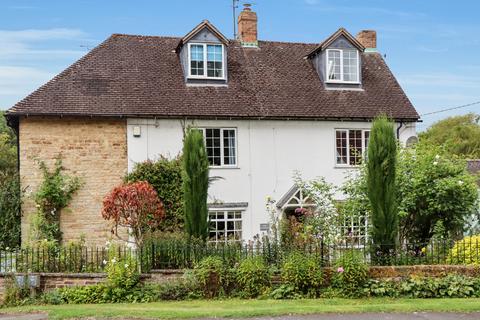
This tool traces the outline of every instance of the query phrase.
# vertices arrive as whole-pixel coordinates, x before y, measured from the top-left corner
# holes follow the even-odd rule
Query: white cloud
[[[0,97],[4,96],[25,95],[34,90],[44,83],[51,79],[54,75],[53,73],[43,70],[29,67],[9,66],[0,66]]]
[[[2,45],[2,50],[0,50],[0,59],[9,61],[28,60],[37,60],[65,58],[77,58],[83,54],[85,54],[85,50],[76,50],[56,49],[50,45],[51,48],[46,49],[37,47],[38,43],[44,45],[45,42],[58,41],[78,41],[78,46],[83,42],[89,42],[92,40],[86,39],[87,34],[81,30],[64,28],[56,28],[52,29],[37,29],[15,30],[0,30],[0,42]]]
[[[460,88],[470,89],[473,88],[480,88],[480,78],[478,77],[458,74],[446,73],[426,73],[424,74],[417,74],[403,75],[399,77],[399,81],[402,85],[411,86],[426,86],[437,87]]]
[[[77,29],[59,28],[54,28],[52,29],[36,29],[14,30],[0,30],[0,41],[16,42],[33,41],[39,41],[57,39],[68,39],[86,37],[86,33],[82,31]]]

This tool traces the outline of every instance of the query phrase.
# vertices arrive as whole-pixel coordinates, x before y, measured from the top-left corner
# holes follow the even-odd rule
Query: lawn
[[[239,300],[235,299],[223,300],[204,300],[163,302],[139,304],[112,304],[78,305],[38,306],[29,306],[1,309],[0,313],[48,312],[50,319],[63,319],[87,317],[122,317],[172,319],[185,318],[218,317],[251,317],[249,316],[326,313],[375,312],[411,312],[415,311],[460,312],[467,312],[480,311],[480,299],[399,299],[374,298],[370,299],[314,299],[292,300]]]

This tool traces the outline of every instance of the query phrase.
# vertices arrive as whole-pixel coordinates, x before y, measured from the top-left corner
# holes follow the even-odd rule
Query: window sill
[[[209,169],[223,169],[221,170],[228,169],[240,169],[240,167],[238,166],[209,166]]]
[[[336,81],[329,80],[325,81],[325,83],[330,84],[347,84],[358,85],[362,83],[358,81],[355,82],[345,81]]]
[[[189,76],[188,75],[187,80],[217,80],[222,81],[226,80],[226,77],[216,77],[198,76]]]
[[[358,165],[336,165],[335,164],[334,169],[358,169],[362,166]]]

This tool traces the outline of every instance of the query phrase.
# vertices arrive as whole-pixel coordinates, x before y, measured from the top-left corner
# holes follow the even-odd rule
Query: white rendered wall
[[[243,215],[243,238],[250,239],[255,235],[260,233],[260,224],[270,222],[265,207],[265,200],[268,195],[278,201],[293,185],[292,175],[295,170],[299,170],[304,178],[314,178],[322,175],[327,181],[339,186],[343,183],[346,176],[357,169],[335,167],[335,129],[369,129],[372,123],[366,122],[302,121],[225,120],[196,120],[193,125],[200,127],[224,127],[237,129],[237,168],[211,168],[210,175],[223,177],[225,179],[214,182],[209,191],[209,202],[247,202],[248,206]],[[173,157],[180,153],[182,148],[183,127],[193,122],[185,123],[180,120],[131,119],[127,121],[129,172],[135,163],[149,159],[154,160],[160,155]],[[410,136],[415,135],[415,123],[406,123],[400,130],[400,140],[403,144]],[[136,125],[141,127],[141,137],[133,137],[133,129]]]

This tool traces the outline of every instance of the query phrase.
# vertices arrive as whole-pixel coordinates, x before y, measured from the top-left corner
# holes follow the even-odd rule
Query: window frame
[[[221,165],[213,165],[209,164],[209,168],[215,169],[222,168],[238,168],[238,131],[236,127],[221,127],[210,126],[206,127],[202,127],[196,128],[202,132],[204,139],[205,147],[206,145],[206,129],[220,129],[220,153]],[[224,130],[233,130],[235,135],[235,142],[234,146],[235,152],[235,164],[225,164],[224,147]],[[207,155],[208,157],[208,152]]]
[[[334,131],[334,161],[335,167],[346,168],[356,168],[360,166],[360,164],[350,164],[350,143],[349,139],[350,139],[349,131],[361,130],[361,139],[362,157],[363,159],[366,155],[368,145],[364,135],[368,132],[370,138],[371,129],[359,128],[335,128]],[[347,151],[346,155],[347,159],[347,164],[342,164],[337,162],[337,132],[342,132],[346,132],[346,141]]]
[[[186,78],[193,79],[203,79],[222,80],[226,80],[226,68],[225,49],[225,45],[221,43],[215,43],[211,42],[201,43],[194,42],[192,43],[188,43],[187,57],[188,73],[188,77]],[[222,50],[222,77],[214,77],[208,76],[208,71],[207,46],[210,45],[214,45],[221,46]],[[191,46],[203,46],[203,53],[204,75],[191,75]]]
[[[208,242],[218,245],[219,244],[226,244],[230,242],[237,242],[241,243],[243,241],[244,231],[244,218],[245,208],[218,208],[214,209],[208,209],[208,219],[209,231]],[[240,232],[241,237],[237,240],[230,240],[227,238],[220,240],[218,238],[218,234],[219,230],[217,228],[213,231],[210,229],[210,225],[211,221],[210,214],[215,213],[216,215],[223,212],[224,216],[222,220],[215,219],[215,222],[223,221],[225,226],[224,233],[228,232],[227,231],[227,221],[233,221],[234,225],[233,234],[235,235],[236,232]],[[236,221],[241,221],[241,226],[239,230],[236,229],[235,224]],[[211,240],[210,235],[211,232],[216,232],[215,233],[215,240]],[[234,213],[234,218],[229,220],[228,217],[228,213]],[[238,212],[240,214],[240,218],[235,218],[235,216]]]
[[[356,84],[360,84],[360,55],[358,50],[352,49],[340,49],[334,48],[336,49],[328,49],[326,50],[325,71],[325,77],[326,83],[337,83]],[[357,81],[348,81],[344,80],[344,69],[343,71],[344,63],[344,51],[347,50],[353,50],[356,52],[357,64]],[[341,79],[339,80],[330,80],[329,77],[329,68],[328,64],[329,58],[329,52],[331,52],[334,51],[340,52],[340,71]]]

